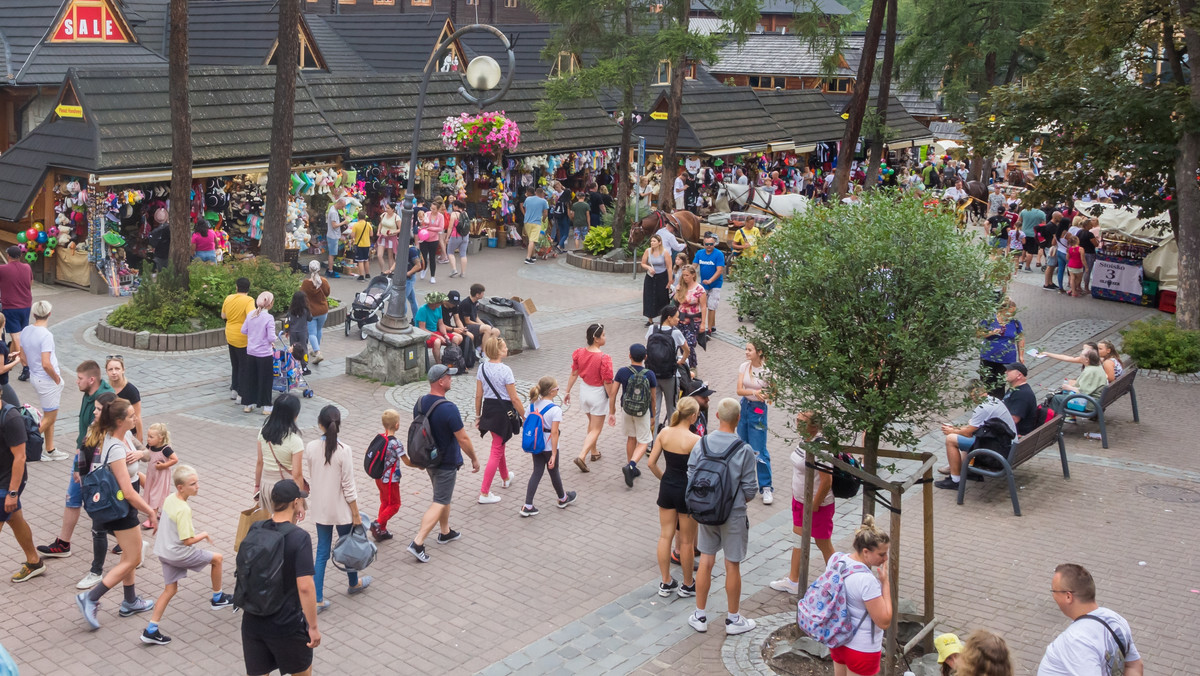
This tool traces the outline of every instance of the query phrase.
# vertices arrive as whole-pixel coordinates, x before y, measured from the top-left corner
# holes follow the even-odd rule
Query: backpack
[[[91,518],[98,523],[105,523],[125,518],[132,506],[126,501],[121,488],[107,463],[108,455],[106,448],[99,468],[91,471],[81,478],[81,492],[85,509]]]
[[[438,448],[431,429],[430,417],[437,407],[447,402],[446,398],[440,398],[426,411],[416,411],[408,430],[408,457],[414,466],[425,469],[437,466],[441,463],[443,455],[442,450]]]
[[[831,491],[835,498],[846,499],[856,496],[862,483],[861,479],[837,467],[832,468],[832,478]],[[861,463],[847,453],[838,453],[836,457],[845,463],[861,469]]]
[[[457,237],[467,237],[470,233],[470,223],[465,214],[463,213],[458,213],[455,218],[455,221],[453,229],[454,233]]]
[[[676,346],[672,335],[673,330],[656,327],[647,340],[647,351],[646,366],[660,378],[673,378],[677,364],[676,355]]]
[[[848,555],[839,552],[834,554],[825,572],[811,584],[797,604],[797,624],[801,630],[818,642],[832,649],[847,644],[854,636],[862,622],[870,618],[869,613],[864,614],[858,625],[852,625],[845,588],[845,579],[850,575],[860,573],[870,574],[870,570],[863,564],[848,560]]]
[[[730,456],[745,443],[739,439],[733,442],[719,455],[713,455],[708,452],[707,437],[701,437],[701,453],[685,491],[685,500],[690,516],[700,524],[715,526],[723,525],[731,514],[739,489],[740,476],[735,475],[729,463]]]
[[[521,439],[522,450],[529,453],[538,454],[546,451],[544,415],[555,405],[551,402],[540,411],[536,411],[531,402],[529,413],[525,418],[522,426]]]
[[[24,406],[19,409],[4,402],[0,415],[0,423],[7,419],[10,410],[18,410],[22,418],[25,427],[27,438],[25,443],[26,461],[33,462],[41,460],[44,444],[44,437],[40,431],[39,420],[35,417],[36,409],[32,412]]]
[[[271,616],[282,608],[288,596],[282,575],[285,553],[285,537],[296,526],[290,523],[278,523],[268,520],[254,523],[249,529],[239,548],[236,556],[234,606],[249,614],[257,616]],[[274,527],[266,526],[274,523]]]
[[[637,417],[643,417],[650,409],[653,395],[653,389],[650,384],[647,374],[649,369],[633,367],[631,375],[624,386],[621,401],[621,406],[626,415]]]
[[[465,357],[462,348],[450,342],[442,347],[441,358],[441,363],[449,367],[457,368],[460,373],[465,369]]]
[[[385,469],[386,452],[389,439],[387,435],[382,433],[376,435],[367,448],[364,457],[364,469],[368,476],[373,479],[382,479]]]

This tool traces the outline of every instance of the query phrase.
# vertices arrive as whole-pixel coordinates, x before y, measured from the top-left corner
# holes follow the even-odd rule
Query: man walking
[[[3,308],[2,312],[5,318],[5,329],[12,338],[12,354],[19,354],[20,344],[19,335],[24,328],[28,326],[32,304],[32,267],[22,259],[23,254],[16,245],[7,248],[8,262],[0,266],[0,304]],[[30,376],[29,368],[26,364],[18,378],[21,381],[28,381]]]
[[[1045,213],[1039,209],[1028,207],[1020,212],[1021,229],[1025,237],[1023,262],[1026,270],[1030,270],[1030,265],[1037,256],[1039,249],[1036,228],[1045,221]]]
[[[524,235],[527,241],[527,256],[524,262],[533,265],[536,261],[534,254],[537,241],[545,227],[549,211],[549,204],[544,198],[544,190],[540,187],[535,190],[531,189],[526,190],[527,197],[523,203],[524,221]]]
[[[1134,643],[1130,626],[1124,618],[1110,609],[1099,606],[1095,600],[1095,582],[1090,573],[1079,564],[1065,563],[1056,567],[1051,583],[1051,594],[1062,613],[1073,621],[1048,647],[1037,670],[1038,676],[1093,676],[1097,674],[1121,673],[1118,668],[1122,666],[1125,676],[1142,676],[1143,663]]]
[[[723,276],[726,269],[726,262],[724,253],[716,248],[717,240],[716,236],[711,232],[705,234],[703,240],[703,249],[695,253],[693,262],[698,268],[700,282],[706,291],[708,319],[707,324],[710,335],[715,328],[716,312],[719,305],[721,289],[723,285]]]
[[[688,480],[690,488],[697,473],[697,466],[703,462],[709,467],[720,467],[716,463],[704,461],[704,456],[715,457],[729,455],[723,470],[731,474],[720,479],[724,486],[735,486],[732,509],[725,523],[718,525],[698,524],[697,545],[701,553],[698,571],[696,575],[696,609],[687,621],[697,632],[707,632],[706,606],[717,551],[724,551],[728,613],[725,623],[726,634],[733,635],[748,632],[755,628],[756,622],[739,614],[741,585],[740,564],[747,552],[749,525],[746,504],[759,493],[756,469],[757,458],[752,448],[737,436],[736,431],[740,415],[740,403],[733,398],[723,398],[717,406],[719,429],[706,435],[693,447],[688,462]]]
[[[250,281],[243,276],[236,281],[236,292],[227,296],[223,302],[221,316],[226,322],[225,333],[228,346],[231,369],[230,399],[237,401],[241,392],[239,377],[240,370],[247,357],[246,353],[248,337],[240,331],[247,314],[255,308],[255,300],[249,296]]]
[[[269,520],[255,524],[242,543],[237,562],[239,578],[258,581],[264,575],[275,593],[267,594],[261,588],[245,595],[253,597],[282,595],[282,605],[272,614],[256,614],[252,604],[243,607],[241,634],[246,673],[252,676],[264,676],[278,669],[280,673],[301,676],[310,676],[314,649],[322,642],[318,626],[311,537],[305,530],[295,525],[302,498],[308,497],[291,478],[274,483],[270,496],[274,512]],[[254,540],[261,537],[265,541],[282,536],[282,561],[268,559],[270,552],[267,546],[254,547]],[[235,603],[247,603],[242,593],[250,590],[235,590]]]
[[[3,507],[0,511],[0,532],[6,523],[10,525],[16,539],[25,556],[25,561],[19,571],[10,578],[13,583],[21,583],[44,573],[46,567],[34,546],[31,530],[23,515],[20,499],[26,484],[25,461],[26,429],[20,411],[6,405],[0,421],[0,497],[3,501]]]
[[[465,430],[461,415],[456,405],[445,398],[451,386],[451,376],[457,373],[457,369],[436,363],[428,372],[431,393],[423,396],[414,406],[413,415],[423,414],[427,416],[435,445],[443,457],[440,464],[426,469],[431,481],[433,492],[432,503],[423,516],[416,536],[406,550],[420,562],[428,562],[430,558],[423,543],[435,526],[439,527],[438,544],[446,544],[460,538],[461,534],[449,527],[450,508],[457,475],[464,453],[470,458],[473,472],[478,472],[480,468],[471,440]]]

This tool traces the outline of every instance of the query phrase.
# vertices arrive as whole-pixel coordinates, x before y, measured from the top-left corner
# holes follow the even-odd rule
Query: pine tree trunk
[[[291,159],[294,131],[294,107],[296,80],[299,64],[299,40],[300,0],[279,0],[278,44],[275,52],[276,70],[273,119],[264,223],[259,253],[275,263],[283,262],[286,235],[285,224],[291,168]]]
[[[882,127],[886,126],[894,57],[897,16],[897,0],[887,0],[884,59],[881,65],[880,78],[876,105],[881,129],[873,140],[868,160],[865,183],[865,188],[875,188],[882,161],[885,140]]]
[[[846,195],[850,174],[850,167],[861,130],[874,68],[885,7],[888,0],[872,0],[872,7],[865,36],[863,49],[851,102],[847,111],[849,115],[837,157],[838,164],[833,185],[834,196]]]
[[[660,209],[669,212],[674,210],[673,186],[675,178],[679,171],[679,160],[676,150],[681,124],[681,115],[686,54],[678,54],[673,57],[668,103],[668,116],[663,147],[663,162],[659,201]],[[679,25],[686,29],[689,23],[690,3],[678,2],[680,13],[675,19]]]
[[[188,0],[169,0],[170,43],[168,49],[168,66],[171,122],[172,130],[172,166],[168,220],[170,224],[170,265],[174,267],[184,288],[188,286],[188,265],[192,257],[191,185],[193,160],[188,82],[189,55],[188,50]]]

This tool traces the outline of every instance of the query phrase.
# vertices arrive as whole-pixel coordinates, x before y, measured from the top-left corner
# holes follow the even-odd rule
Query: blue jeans
[[[216,262],[217,259],[215,250],[210,250],[208,251],[199,251],[195,252],[194,257],[196,259],[207,262]]]
[[[419,307],[420,307],[416,299],[414,280],[410,278],[406,278],[405,291],[405,298],[414,318]]]
[[[570,216],[565,214],[559,216],[559,220],[557,232],[556,242],[559,248],[566,249],[566,242],[571,229],[572,222]]]
[[[310,319],[307,324],[310,346],[314,352],[319,351],[322,337],[322,331],[326,321],[328,313]]]
[[[973,449],[975,442],[975,437],[968,437],[956,434],[958,449],[963,452],[968,452]]]
[[[316,590],[317,603],[323,602],[323,588],[326,566],[331,554],[332,544],[332,534],[335,526],[317,523],[316,527],[318,539],[317,543],[314,576],[314,583]],[[348,535],[352,529],[352,524],[336,525],[339,538]],[[358,585],[358,572],[351,571],[347,573],[350,587]]]
[[[1067,254],[1056,249],[1056,258],[1058,263],[1057,270],[1057,282],[1060,289],[1063,288],[1063,280],[1067,265]]]
[[[741,413],[736,432],[738,437],[749,444],[753,449],[758,459],[756,467],[760,492],[765,488],[772,488],[772,478],[770,460],[766,445],[767,427],[767,407],[765,403],[751,401],[743,396],[741,400]]]

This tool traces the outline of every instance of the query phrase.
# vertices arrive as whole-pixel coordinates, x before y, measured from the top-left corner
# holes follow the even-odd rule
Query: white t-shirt
[[[687,246],[685,242],[680,242],[668,228],[662,226],[656,233],[662,240],[665,247],[675,253],[686,251]]]
[[[865,653],[881,652],[884,632],[877,627],[868,615],[865,602],[882,596],[882,588],[874,574],[856,573],[846,577],[844,583],[846,591],[848,608],[851,618],[851,626],[857,626],[857,630],[845,647]]]
[[[686,343],[686,339],[683,333],[677,328],[671,328],[671,336],[674,342],[676,349],[676,360],[678,360],[681,354],[680,350]],[[659,325],[655,324],[648,328],[644,339],[648,342],[651,335],[660,328]]]
[[[943,193],[943,199],[951,199],[957,202],[967,197],[967,194],[962,190],[952,186]]]
[[[90,471],[95,471],[105,464],[110,464],[119,459],[124,460],[134,448],[134,439],[132,431],[128,431],[123,440],[106,435],[101,446],[94,455]],[[138,462],[127,466],[132,485],[136,489],[139,485],[137,473],[144,470],[144,462]]]
[[[1105,676],[1122,661],[1120,649],[1107,629],[1099,622],[1089,619],[1077,619],[1050,643],[1038,667],[1037,676]],[[1100,607],[1088,613],[1103,620],[1120,638],[1126,647],[1125,664],[1142,659],[1134,644],[1130,626],[1124,618],[1110,609]]]
[[[970,427],[980,428],[989,420],[993,418],[1001,418],[1011,431],[1016,435],[1016,425],[1009,411],[1000,400],[989,395],[984,401],[975,408],[968,423]]]
[[[334,224],[340,223],[341,219],[337,209],[336,204],[331,204],[326,213],[327,231],[327,238],[335,239],[340,238],[340,227]]]
[[[806,452],[803,447],[797,446],[792,452],[790,457],[793,465],[792,496],[795,501],[803,503],[805,491]],[[827,493],[818,507],[834,504],[834,497],[831,490]],[[814,496],[818,488],[814,484]],[[820,479],[819,474],[815,474],[815,478]]]
[[[531,410],[535,412],[540,412],[550,404],[550,407],[542,417],[543,421],[543,429],[545,448],[548,451],[553,450],[552,445],[551,435],[550,435],[553,423],[557,422],[561,423],[563,416],[561,407],[555,404],[550,400],[543,398],[534,403]]]
[[[511,401],[506,385],[516,383],[513,372],[510,367],[502,363],[493,363],[485,361],[480,363],[477,373],[477,379],[483,386],[484,399],[501,399],[507,401]],[[487,380],[484,379],[484,373],[486,368]]]
[[[42,354],[49,351],[51,364],[56,374],[60,371],[55,349],[54,335],[45,327],[33,325],[28,325],[20,333],[20,344],[31,373],[31,377],[36,377],[53,380],[53,376],[49,375],[42,366]]]
[[[686,184],[681,176],[677,176],[674,182],[674,190],[673,194],[676,199],[684,197],[686,190]]]

